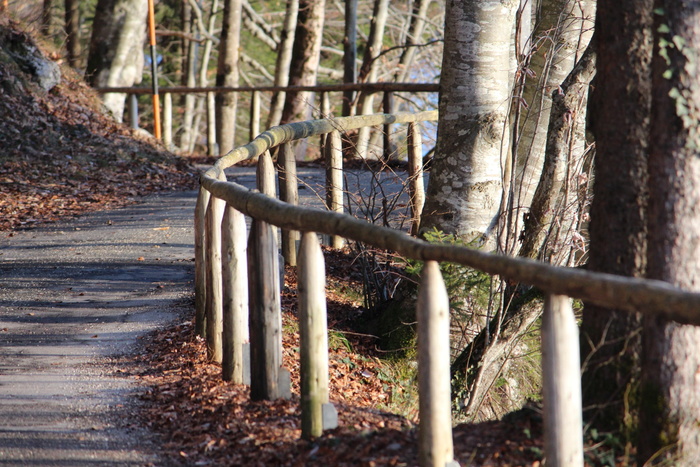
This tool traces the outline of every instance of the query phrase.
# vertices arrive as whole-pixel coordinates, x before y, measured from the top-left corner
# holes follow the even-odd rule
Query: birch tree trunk
[[[315,85],[320,58],[320,51],[324,24],[325,0],[300,0],[299,5],[298,19],[295,34],[289,78],[289,86],[306,86]],[[310,92],[288,92],[286,98],[281,123],[288,123],[294,121],[301,121],[311,119],[312,99]]]
[[[445,40],[442,70],[438,140],[423,212],[421,231],[437,228],[447,233],[455,234],[468,241],[477,240],[482,244],[493,245],[493,236],[499,217],[503,179],[502,168],[510,145],[508,121],[514,64],[512,41],[515,15],[520,2],[487,2],[472,0],[447,2],[446,11]]]
[[[237,87],[239,80],[239,56],[242,4],[241,0],[225,0],[224,5],[224,13],[218,62],[216,86]],[[235,144],[236,113],[238,93],[216,93],[216,118],[217,138],[220,153],[225,154],[231,151]]]
[[[663,0],[655,3],[653,32],[656,48],[652,63],[652,102],[649,162],[649,210],[648,277],[663,280],[689,291],[700,291],[700,159],[697,154],[700,146],[700,70],[697,51],[700,46],[700,24],[697,20],[700,1],[679,2]],[[642,374],[641,433],[639,446],[640,464],[652,459],[654,464],[700,465],[700,327],[680,324],[656,317],[644,317],[642,344]]]
[[[570,73],[590,41],[593,28],[594,1],[564,0],[544,0],[540,8],[540,17],[532,39],[533,54],[523,64],[528,71],[521,73],[523,102],[517,104],[517,111],[520,115],[514,171],[513,198],[513,224],[510,229],[517,235],[520,231],[522,215],[530,206],[540,178],[544,161],[552,102],[552,94]]]
[[[541,177],[533,198],[529,214],[525,217],[523,240],[519,255],[552,263],[558,265],[569,265],[572,251],[576,248],[575,235],[581,205],[579,201],[587,193],[587,183],[584,160],[586,153],[585,135],[587,98],[590,83],[595,74],[595,50],[589,47],[579,62],[569,75],[553,94],[547,136],[547,143]]]
[[[414,59],[416,51],[415,45],[420,44],[426,21],[427,12],[432,0],[414,0],[409,27],[406,37],[405,45],[406,47],[399,58],[398,71],[395,76],[395,82],[406,82],[410,77],[410,72]]]
[[[287,86],[289,81],[289,76],[295,36],[294,32],[296,27],[299,9],[299,0],[288,0],[286,8],[285,17],[281,34],[276,63],[274,85],[277,86]],[[267,126],[270,128],[279,124],[281,120],[285,101],[285,92],[278,92],[273,94]]]
[[[146,37],[145,32],[148,3],[141,0],[98,0],[95,13],[87,63],[86,76],[90,85],[94,87],[129,87],[141,81],[144,63],[143,45]],[[126,94],[109,93],[103,95],[103,102],[118,122],[122,120]]]
[[[374,62],[381,51],[388,12],[389,0],[375,0],[369,35],[361,69],[360,70],[358,80],[360,82],[375,82],[378,68]],[[371,127],[363,127],[359,129],[356,145],[356,152],[358,156],[364,158],[368,157],[368,147],[370,139]],[[358,114],[370,114],[374,113],[374,93],[361,94],[358,112]]]
[[[182,72],[182,85],[189,87],[195,87],[196,83],[197,61],[197,53],[199,46],[198,42],[186,38],[193,33],[193,21],[192,6],[188,1],[183,2],[182,23],[183,32],[187,35],[183,40],[183,53],[186,54],[183,59],[184,62]],[[180,138],[180,146],[183,152],[191,152],[194,146],[194,117],[196,101],[196,96],[190,93],[186,93],[183,98],[184,104],[182,126],[182,132]]]

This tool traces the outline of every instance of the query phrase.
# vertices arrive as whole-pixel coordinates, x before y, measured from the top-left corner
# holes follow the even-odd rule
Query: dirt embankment
[[[86,212],[129,204],[138,196],[158,191],[191,188],[196,184],[195,172],[188,160],[164,150],[155,139],[117,123],[104,111],[97,96],[76,73],[54,61],[59,55],[44,50],[30,34],[22,31],[19,25],[5,17],[0,17],[0,231],[9,231]]]

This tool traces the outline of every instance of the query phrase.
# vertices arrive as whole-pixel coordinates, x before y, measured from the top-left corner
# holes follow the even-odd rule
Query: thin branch
[[[244,53],[241,53],[240,57],[243,62],[249,65],[257,71],[261,73],[265,78],[272,82],[274,81],[274,77],[265,67],[265,66],[260,63],[256,60],[252,58],[248,55]]]

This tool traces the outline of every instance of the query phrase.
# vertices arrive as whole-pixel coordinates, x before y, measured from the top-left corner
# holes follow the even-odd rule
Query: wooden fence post
[[[545,441],[545,458],[548,466],[583,467],[583,456],[582,409],[579,345],[578,329],[571,304],[571,299],[565,296],[548,294],[545,299],[541,333],[542,345],[543,398]]]
[[[173,150],[172,125],[172,93],[164,93],[163,116],[163,142],[165,147],[169,150]]]
[[[420,128],[417,123],[410,122],[408,125],[408,136],[407,136],[409,188],[411,215],[412,222],[410,234],[416,237],[419,232],[420,222],[420,218],[425,201],[423,166],[422,153],[422,138]]]
[[[419,403],[420,424],[419,429],[419,464],[423,467],[453,465],[453,454],[451,408],[449,325],[449,300],[439,266],[436,261],[426,261],[422,270],[422,276],[417,305]]]
[[[291,143],[285,143],[280,147],[277,160],[280,200],[295,206],[298,205],[298,184],[296,164],[294,153]],[[297,242],[299,238],[299,231],[282,230],[281,241],[282,254],[287,265],[296,266],[297,262]]]
[[[248,282],[246,248],[247,238],[247,229],[245,217],[242,213],[227,205],[225,211],[222,223],[222,277],[223,307],[223,333],[222,378],[226,381],[231,381],[238,384],[249,384],[249,339],[248,306]]]
[[[291,397],[289,372],[282,368],[282,334],[278,254],[272,225],[253,219],[248,242],[248,269],[250,316],[249,315],[250,340],[251,400],[271,400],[282,397],[287,398]]]
[[[206,292],[207,288],[206,247],[206,214],[210,198],[210,192],[200,186],[195,210],[194,225],[195,239],[194,237],[195,260],[195,330],[196,334],[202,337],[206,337]]]
[[[259,157],[256,172],[256,179],[257,189],[262,193],[274,198],[277,196],[275,173],[274,165],[269,151],[266,151]]]
[[[326,159],[326,203],[328,210],[341,213],[344,213],[343,196],[343,172],[342,145],[340,133],[337,131],[332,131],[328,136],[326,142],[325,161]],[[344,244],[344,240],[341,236],[335,235],[331,237],[331,246],[334,248],[342,248]]]
[[[138,102],[137,95],[130,92],[128,100],[128,112],[129,120],[131,128],[135,129],[139,129],[139,123]]]
[[[390,159],[392,154],[391,141],[391,132],[392,124],[385,124],[383,127],[383,160],[387,163]],[[389,114],[393,113],[393,93],[389,91],[385,91],[383,97],[383,110],[385,114]]]
[[[223,318],[222,301],[221,256],[221,225],[225,203],[222,199],[211,197],[207,210],[206,237],[207,260],[206,299],[206,337],[208,356],[211,360],[220,363],[222,359],[222,322]],[[225,180],[225,174],[220,170],[219,179]]]
[[[331,118],[331,110],[329,92],[320,92],[320,112],[319,119]],[[319,135],[319,145],[322,156],[324,153],[324,149],[327,142],[328,134],[323,133]]]
[[[337,427],[337,414],[333,406],[329,403],[328,352],[325,282],[325,263],[317,235],[312,232],[305,232],[302,236],[299,254],[298,281],[300,340],[300,372],[302,423],[302,437],[306,439],[321,436],[324,429],[331,429]]]
[[[251,101],[249,129],[249,140],[251,141],[255,138],[260,134],[260,93],[257,91],[253,91],[251,94]]]
[[[209,156],[213,156],[218,155],[218,147],[216,135],[216,116],[215,93],[211,92],[206,93],[207,121],[207,147]]]

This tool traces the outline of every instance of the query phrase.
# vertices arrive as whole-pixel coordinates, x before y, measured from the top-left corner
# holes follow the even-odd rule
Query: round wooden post
[[[330,99],[328,92],[320,92],[320,106],[319,119],[332,118],[331,112]],[[324,154],[324,149],[326,145],[328,134],[323,133],[319,135],[319,146],[322,154]]]
[[[570,297],[548,294],[545,298],[541,335],[542,345],[543,398],[545,441],[545,457],[548,466],[583,466],[582,406],[578,328],[572,308]]]
[[[250,339],[251,394],[252,400],[270,400],[282,397],[289,397],[289,374],[282,371],[282,334],[278,254],[272,226],[264,222],[253,219],[249,236],[248,251],[248,269],[250,313],[249,317]]]
[[[293,149],[291,143],[285,143],[280,147],[277,162],[280,200],[295,206],[298,205],[298,186],[296,162]],[[299,238],[299,231],[282,230],[281,239],[281,248],[285,263],[291,266],[296,266],[297,262],[297,242]]]
[[[247,228],[244,215],[227,204],[222,223],[222,270],[223,312],[223,335],[222,376],[223,380],[241,384],[246,383],[244,370],[249,364],[249,356],[245,351],[249,340],[248,307],[248,277],[246,252],[247,234]]]
[[[128,112],[129,120],[131,128],[135,129],[139,129],[139,119],[138,102],[137,95],[133,93],[130,93],[128,99]]]
[[[420,128],[416,123],[412,122],[408,124],[408,139],[407,143],[408,149],[408,164],[409,186],[410,203],[412,224],[410,234],[416,236],[418,235],[420,224],[420,218],[425,201],[425,196],[422,153],[422,138]]]
[[[206,292],[207,288],[206,249],[206,214],[210,198],[210,192],[200,186],[200,188],[195,210],[194,226],[195,274],[195,333],[202,337],[206,337]]]
[[[172,93],[164,93],[163,116],[163,142],[165,146],[168,150],[173,150],[172,127]]]
[[[206,282],[207,286],[206,297],[206,336],[208,356],[211,360],[220,363],[222,359],[222,331],[223,319],[222,296],[221,261],[221,225],[225,203],[222,199],[211,197],[207,211],[206,236],[207,262],[207,277]],[[225,176],[222,170],[218,178],[225,180]]]
[[[325,266],[324,259],[316,233],[306,231],[302,236],[299,254],[298,281],[300,336],[301,403],[302,417],[302,437],[306,439],[321,436],[324,428],[323,419],[323,405],[329,403],[328,374],[328,346],[325,287]]]
[[[249,131],[249,138],[251,141],[260,134],[260,93],[257,91],[253,91],[251,95]]]
[[[211,92],[206,93],[207,102],[206,100],[207,112],[207,147],[209,156],[215,156],[219,154],[216,133],[216,116],[215,93]]]
[[[449,301],[438,263],[434,261],[426,261],[422,271],[422,276],[417,305],[418,357],[419,403],[420,424],[419,429],[419,462],[421,466],[445,466],[453,461],[451,406],[449,324]]]
[[[343,196],[343,171],[342,148],[341,137],[339,131],[333,131],[328,134],[325,153],[326,161],[326,203],[328,210],[341,213],[344,213]],[[344,245],[344,239],[340,236],[335,235],[331,237],[331,246],[334,248],[342,248]]]
[[[259,157],[256,174],[256,179],[257,189],[262,193],[274,198],[277,196],[276,191],[275,168],[269,151],[266,151]]]
[[[390,159],[392,154],[391,141],[391,124],[385,124],[383,127],[383,158],[387,163]],[[389,114],[393,113],[393,93],[389,91],[385,91],[383,98],[383,110],[385,114]]]

